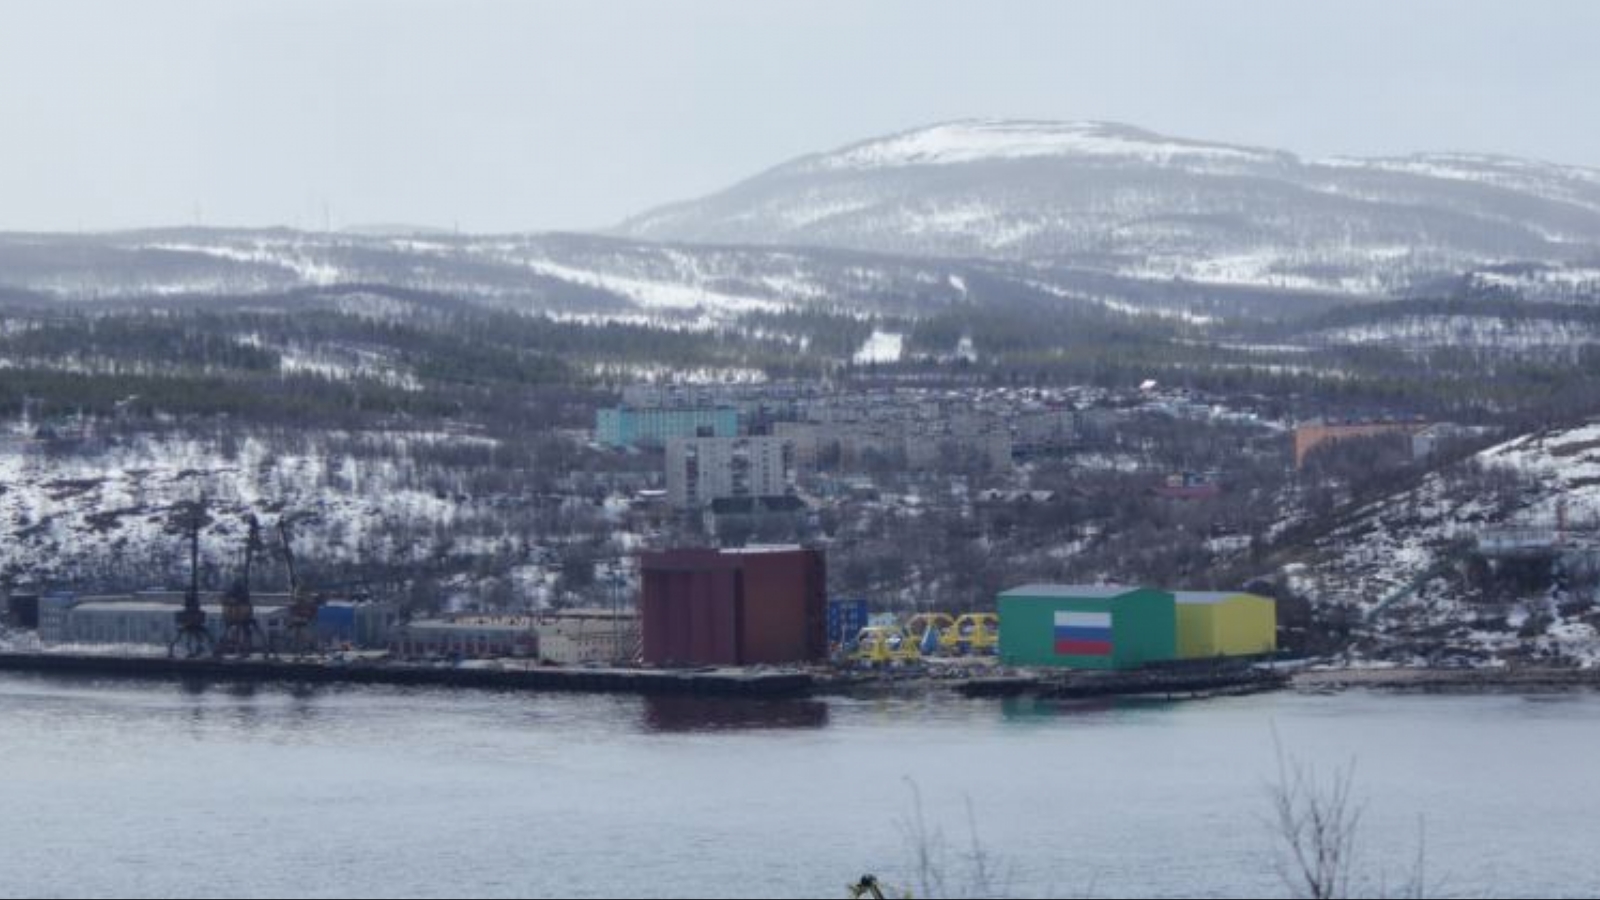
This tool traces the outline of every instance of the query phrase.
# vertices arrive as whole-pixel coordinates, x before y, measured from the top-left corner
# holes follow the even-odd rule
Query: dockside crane
[[[287,643],[292,652],[303,655],[316,649],[314,627],[322,600],[320,596],[313,594],[299,578],[292,548],[292,528],[302,517],[284,515],[278,521],[278,529],[290,583],[291,595],[287,624]]]
[[[168,648],[168,657],[173,659],[180,644],[184,647],[187,658],[193,659],[204,655],[215,647],[215,642],[206,624],[208,618],[200,603],[199,576],[199,532],[209,520],[203,499],[179,504],[174,510],[175,515],[168,528],[187,534],[190,555],[190,583],[185,595],[184,608],[174,614],[177,631]]]
[[[224,596],[222,606],[224,625],[223,637],[217,648],[218,656],[230,652],[247,657],[258,649],[271,652],[266,637],[255,616],[250,587],[252,568],[256,554],[263,548],[259,521],[253,513],[244,518],[248,526],[242,572]]]

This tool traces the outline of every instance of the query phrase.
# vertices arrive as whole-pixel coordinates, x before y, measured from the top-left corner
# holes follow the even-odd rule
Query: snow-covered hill
[[[237,570],[244,534],[244,513],[257,513],[271,529],[280,514],[302,518],[295,530],[297,555],[314,570],[440,565],[445,572],[464,569],[471,561],[499,554],[515,567],[535,518],[522,498],[475,496],[464,491],[469,472],[419,460],[426,448],[492,443],[471,435],[436,432],[343,434],[318,432],[289,438],[234,435],[224,439],[146,436],[66,447],[0,436],[0,577],[12,582],[53,585],[140,587],[182,584],[187,564],[181,543],[168,527],[174,504],[203,497],[214,520],[204,534],[202,557],[213,587]],[[282,578],[281,567],[268,566],[268,577]]]
[[[1291,581],[1315,601],[1328,605],[1346,604],[1364,612],[1390,647],[1425,646],[1435,649],[1452,645],[1477,654],[1532,647],[1600,664],[1600,621],[1593,609],[1593,575],[1582,560],[1600,557],[1600,423],[1523,436],[1479,453],[1467,462],[1430,474],[1414,489],[1358,510],[1317,541],[1308,559],[1290,566]],[[1524,589],[1484,587],[1486,558],[1478,551],[1484,546],[1548,549],[1550,558],[1525,562],[1535,585]],[[1566,575],[1550,581],[1550,564],[1560,551]]]
[[[1136,277],[1337,291],[1354,294],[1393,294],[1430,277],[1509,260],[1557,262],[1593,254],[1600,245],[1600,171],[1499,157],[1437,154],[1400,158],[1303,160],[1287,152],[1177,139],[1117,124],[974,120],[935,125],[797,159],[706,198],[655,209],[620,224],[617,234],[651,240],[831,247],[924,256],[1063,261]]]
[[[949,283],[964,270],[954,263],[836,252],[672,246],[575,235],[489,236],[378,236],[265,231],[184,230],[79,236],[0,235],[0,289],[14,289],[42,303],[55,299],[112,304],[122,301],[238,296],[342,285],[383,285],[437,293],[496,307],[566,316],[711,328],[750,312],[821,308],[870,313],[927,311],[961,295]]]
[[[1247,261],[1214,260],[1208,263],[1219,280],[1199,290],[1184,282],[1122,275],[1093,266],[923,257],[833,249],[662,243],[570,234],[478,236],[450,235],[364,235],[293,232],[184,229],[92,235],[0,235],[0,304],[14,291],[21,302],[38,305],[60,300],[104,306],[202,304],[223,296],[235,304],[254,295],[355,286],[388,286],[426,292],[502,309],[596,322],[631,322],[697,329],[721,328],[750,313],[817,309],[859,316],[927,317],[953,304],[991,304],[1022,296],[1054,305],[1077,303],[1126,313],[1211,318],[1301,315],[1349,300],[1300,279],[1261,274]],[[370,314],[385,314],[379,303]]]
[[[1479,315],[1406,315],[1363,324],[1334,328],[1312,335],[1315,342],[1339,346],[1386,346],[1404,350],[1423,351],[1450,348],[1488,354],[1518,356],[1560,354],[1563,359],[1570,358],[1577,349],[1600,344],[1600,325],[1589,322],[1558,321],[1544,318]]]

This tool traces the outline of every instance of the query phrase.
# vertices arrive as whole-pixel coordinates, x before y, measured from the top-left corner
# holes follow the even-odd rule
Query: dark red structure
[[[754,550],[682,550],[641,554],[643,660],[648,665],[666,666],[743,665],[792,663],[820,659],[826,654],[826,563],[821,551],[790,548]]]

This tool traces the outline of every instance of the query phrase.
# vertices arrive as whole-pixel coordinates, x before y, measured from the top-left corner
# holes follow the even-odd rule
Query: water
[[[0,675],[0,896],[203,896],[842,896],[844,884],[869,871],[900,887],[916,886],[909,832],[919,793],[927,830],[942,830],[947,891],[960,891],[976,880],[964,856],[974,832],[999,871],[994,883],[1011,894],[1125,896],[1271,896],[1285,892],[1276,874],[1266,786],[1274,778],[1274,729],[1288,751],[1325,769],[1356,759],[1356,793],[1367,801],[1360,839],[1365,873],[1395,886],[1413,862],[1422,817],[1429,884],[1448,895],[1578,896],[1600,892],[1600,871],[1590,865],[1600,784],[1600,695],[1416,697],[1353,693],[1336,696],[1275,695],[1184,704],[1055,704],[919,699],[746,703],[366,688],[195,687]]]

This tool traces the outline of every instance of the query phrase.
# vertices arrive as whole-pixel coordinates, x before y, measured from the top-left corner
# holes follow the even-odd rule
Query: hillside
[[[1396,295],[1430,279],[1507,261],[1592,262],[1600,248],[1600,171],[1488,155],[1424,154],[1402,158],[1305,160],[1287,152],[1179,139],[1110,123],[971,120],[934,125],[793,160],[711,196],[648,211],[619,225],[616,234],[639,239],[840,248],[919,256],[1066,263],[1131,277],[1374,295]]]
[[[1325,607],[1345,606],[1367,621],[1364,652],[1404,663],[1431,655],[1481,659],[1508,653],[1563,656],[1600,665],[1600,616],[1594,609],[1600,578],[1600,425],[1591,424],[1525,435],[1428,474],[1412,488],[1342,514],[1285,569],[1292,586]]]

